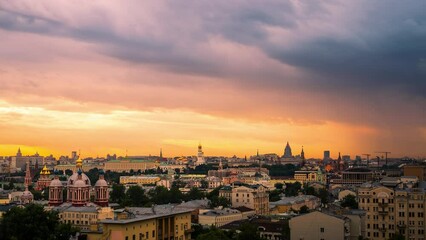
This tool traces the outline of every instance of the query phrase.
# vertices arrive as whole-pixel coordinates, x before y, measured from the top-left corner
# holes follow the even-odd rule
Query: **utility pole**
[[[388,163],[388,154],[390,154],[392,153],[387,151],[383,151],[381,152],[377,152],[375,153],[380,153],[385,154],[385,164],[387,167]]]
[[[361,154],[365,156],[366,156],[367,162],[367,167],[369,167],[369,157],[372,155],[370,154]]]

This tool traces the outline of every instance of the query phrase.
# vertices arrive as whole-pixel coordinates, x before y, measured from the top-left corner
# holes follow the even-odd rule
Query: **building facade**
[[[185,210],[165,209],[161,210],[154,208],[128,208],[126,209],[116,210],[114,214],[114,218],[101,221],[101,228],[95,230],[94,229],[86,234],[88,240],[137,240],[141,239],[146,240],[168,240],[172,239],[176,240],[187,240],[191,239],[191,210]]]
[[[305,214],[292,218],[289,222],[291,234],[291,240],[348,240],[350,239],[350,219],[346,217],[337,215],[328,214],[323,212],[316,211],[306,214]]]
[[[403,235],[408,240],[424,240],[426,229],[426,212],[425,208],[426,202],[426,194],[424,189],[420,188],[390,188],[382,186],[366,185],[358,189],[359,207],[367,212],[366,223],[366,237],[373,239],[383,240],[391,238],[396,234]]]
[[[230,200],[233,208],[237,207],[244,206],[251,209],[254,209],[256,214],[261,215],[265,215],[269,214],[269,193],[267,192],[267,188],[262,185],[259,184],[255,185],[244,185],[235,187],[225,186],[219,191],[219,195],[226,198]]]

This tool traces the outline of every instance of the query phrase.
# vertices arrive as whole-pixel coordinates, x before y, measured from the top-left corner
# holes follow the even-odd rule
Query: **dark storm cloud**
[[[94,23],[89,21],[73,22],[50,13],[56,11],[54,6],[49,14],[28,8],[0,7],[0,27],[12,31],[21,31],[69,38],[94,44],[97,52],[133,64],[151,64],[163,70],[177,73],[219,77],[228,84],[250,90],[282,92],[282,109],[278,110],[285,113],[286,93],[291,92],[304,92],[307,99],[317,94],[329,105],[330,119],[337,119],[346,121],[379,122],[378,113],[388,122],[404,123],[404,117],[393,118],[395,112],[415,118],[405,121],[419,125],[425,124],[426,68],[426,1],[419,0],[406,2],[394,1],[352,1],[273,1],[266,3],[262,1],[218,1],[210,2],[192,1],[188,2],[158,1],[158,7],[142,6],[139,1],[131,2],[126,10],[121,9],[121,2],[110,11],[95,7],[100,20]],[[254,48],[279,63],[282,68],[263,65],[259,68],[245,67],[236,68],[239,62],[230,62],[208,42],[217,36],[227,43]],[[281,69],[293,66],[301,74],[295,79]],[[77,19],[85,14],[78,9],[70,9]],[[384,100],[396,95],[391,106]],[[244,54],[232,52],[233,56]],[[347,107],[353,105],[363,109]],[[336,105],[342,98],[342,105]]]

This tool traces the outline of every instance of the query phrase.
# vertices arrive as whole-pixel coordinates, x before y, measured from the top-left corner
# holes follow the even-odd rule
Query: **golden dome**
[[[76,160],[76,164],[77,168],[81,168],[83,163],[83,160],[79,158],[79,159]]]
[[[44,166],[40,172],[40,175],[50,175],[50,171],[45,164]]]

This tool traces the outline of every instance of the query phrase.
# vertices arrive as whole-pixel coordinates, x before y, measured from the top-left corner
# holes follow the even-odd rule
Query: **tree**
[[[223,231],[214,227],[212,227],[207,233],[201,234],[195,239],[198,240],[219,240],[217,239],[224,240],[230,240]]]
[[[73,171],[69,169],[66,169],[65,172],[66,175],[71,176],[73,173]]]
[[[194,188],[191,188],[189,192],[187,193],[185,197],[187,201],[191,200],[195,200],[204,198],[204,194],[196,187],[192,187]]]
[[[309,212],[309,208],[305,205],[301,207],[299,211],[300,214],[308,213]]]
[[[275,185],[274,185],[276,189],[283,189],[284,184],[282,183],[275,183]]]
[[[238,234],[236,239],[239,240],[261,240],[260,234],[256,226],[247,222],[245,223],[243,223],[239,228],[240,232]]]
[[[20,207],[14,207],[4,214],[0,224],[0,239],[11,240],[24,240],[29,239],[40,240],[44,239],[49,240],[59,239],[64,240],[68,239],[77,232],[77,229],[68,224],[59,223],[58,213],[54,211],[44,211],[44,208],[40,205],[31,204],[24,208]]]
[[[210,199],[209,206],[211,208],[213,208],[221,206],[225,208],[226,207],[230,207],[231,205],[231,201],[228,199],[224,197],[221,197],[215,196]]]
[[[144,191],[141,187],[136,185],[136,186],[130,186],[126,193],[126,201],[123,203],[122,201],[122,205],[126,206],[141,207],[148,203],[149,201],[148,197],[145,195]]]
[[[288,197],[293,196],[297,196],[299,191],[300,191],[301,187],[301,183],[300,182],[296,182],[294,183],[286,183],[286,187],[284,191],[286,196]]]
[[[201,188],[206,189],[208,188],[208,182],[207,181],[203,179],[202,181],[201,179]]]
[[[110,202],[118,203],[120,204],[125,198],[125,187],[123,185],[117,184],[113,184],[112,189],[110,196]]]
[[[305,196],[306,195],[315,195],[313,196],[317,195],[315,188],[314,188],[310,186],[306,186],[304,189]]]
[[[180,188],[184,188],[186,185],[186,183],[180,180],[175,180],[174,182],[173,180],[172,187]]]
[[[405,238],[402,234],[398,233],[396,233],[397,234],[394,234],[392,238],[389,239],[391,240],[405,240]]]
[[[30,191],[33,195],[34,200],[41,200],[43,197],[42,193],[41,192],[41,191],[34,190],[30,190]]]
[[[326,204],[328,203],[329,194],[327,190],[325,188],[321,188],[319,191],[317,198],[318,196],[321,200],[321,203]]]
[[[281,200],[280,193],[281,195],[281,190],[276,189],[276,190],[271,191],[269,194],[269,201],[271,202],[275,202]]]
[[[358,202],[356,201],[356,197],[354,195],[350,194],[346,195],[342,200],[341,205],[343,207],[347,207],[351,209],[358,209]]]

